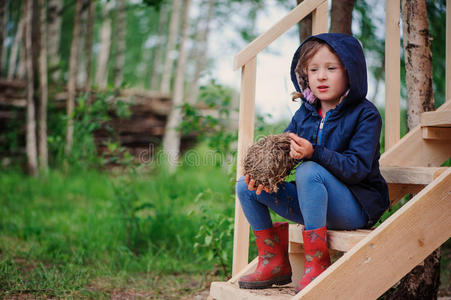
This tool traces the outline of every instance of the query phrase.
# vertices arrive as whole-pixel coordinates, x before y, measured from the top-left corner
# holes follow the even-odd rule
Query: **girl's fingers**
[[[246,185],[249,185],[250,177],[247,173],[244,178],[245,180]]]
[[[260,195],[263,189],[263,185],[261,184],[257,187],[256,194],[259,195]]]
[[[255,189],[255,180],[253,179],[251,179],[248,185],[248,189],[251,191],[254,191]]]
[[[289,136],[292,139],[290,140],[298,144],[301,144],[303,139],[297,135],[293,133],[290,133]]]
[[[268,187],[264,187],[265,192],[269,194],[270,192]]]

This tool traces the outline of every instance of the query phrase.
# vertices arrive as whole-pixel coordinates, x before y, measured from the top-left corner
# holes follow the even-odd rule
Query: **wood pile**
[[[121,119],[112,114],[109,124],[114,130],[120,142],[121,146],[125,147],[131,154],[137,157],[152,154],[158,147],[161,143],[164,134],[166,121],[172,105],[170,95],[164,95],[151,91],[132,89],[126,89],[120,91],[118,95],[110,100],[113,101],[122,101],[130,104],[131,117],[127,119]],[[20,137],[20,142],[22,148],[25,144],[25,125],[26,93],[24,81],[8,81],[0,79],[0,138],[14,121],[22,127]],[[106,143],[112,139],[111,134],[106,130],[102,129],[97,131],[95,134],[96,143],[100,152],[106,151]],[[64,110],[67,97],[67,92],[60,92],[53,96],[54,101],[53,105],[58,109]],[[195,136],[182,137],[181,146],[183,152],[195,143]]]

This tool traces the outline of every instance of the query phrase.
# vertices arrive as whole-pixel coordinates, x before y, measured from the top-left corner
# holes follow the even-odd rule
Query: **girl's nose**
[[[326,70],[322,69],[320,69],[318,74],[318,78],[321,79],[326,79],[327,77]]]

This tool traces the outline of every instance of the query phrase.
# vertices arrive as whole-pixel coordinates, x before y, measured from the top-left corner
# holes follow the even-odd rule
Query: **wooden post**
[[[447,0],[446,3],[446,78],[445,85],[446,83],[445,90],[445,101],[449,101],[451,97],[451,75],[450,71],[451,67],[451,1]]]
[[[386,29],[385,56],[385,93],[386,97],[385,102],[385,151],[386,151],[400,140],[400,136],[400,29],[399,25],[400,19],[400,0],[386,0],[386,21],[385,19]]]
[[[325,1],[317,7],[312,13],[312,34],[314,35],[322,33],[327,33],[328,31],[328,21],[329,17],[328,10],[328,1]]]
[[[255,101],[256,73],[256,57],[254,57],[242,67],[240,106],[239,117],[238,147],[237,164],[237,180],[242,176],[244,172],[242,164],[247,149],[252,145],[254,135]],[[235,202],[234,244],[233,253],[233,262],[232,275],[234,275],[242,270],[248,263],[249,235],[249,225],[242,211],[238,197],[236,195]]]

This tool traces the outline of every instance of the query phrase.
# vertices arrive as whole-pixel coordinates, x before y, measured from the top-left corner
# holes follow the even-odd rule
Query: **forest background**
[[[178,0],[173,1],[149,0],[28,0],[14,1],[0,0],[1,63],[0,74],[0,297],[129,298],[177,299],[206,296],[210,281],[230,278],[232,257],[237,114],[239,74],[224,70],[224,64],[232,68],[232,56],[273,24],[273,12],[287,12],[296,5],[297,1],[255,0]],[[331,30],[352,33],[363,43],[371,77],[369,99],[379,105],[382,116],[385,110],[380,100],[384,84],[384,16],[379,1],[332,1]],[[264,63],[278,56],[285,56],[286,44],[282,42],[264,52],[257,68],[265,71],[265,78],[257,77],[257,107],[256,138],[281,132],[300,103],[290,103],[288,72],[289,56],[285,66]],[[445,0],[432,1],[426,2],[432,53],[434,106],[439,107],[445,99]],[[440,295],[451,295],[449,240],[443,250]],[[294,49],[307,36],[308,19],[283,37]],[[265,96],[265,80],[278,76],[285,72],[279,97]],[[408,131],[404,56],[401,61],[402,71],[402,136]],[[143,106],[150,111],[144,120],[136,114]],[[127,142],[131,137],[130,129],[144,140]],[[340,15],[349,21],[336,29]],[[289,108],[283,114],[274,110],[278,105]],[[385,148],[382,135],[381,152]]]

